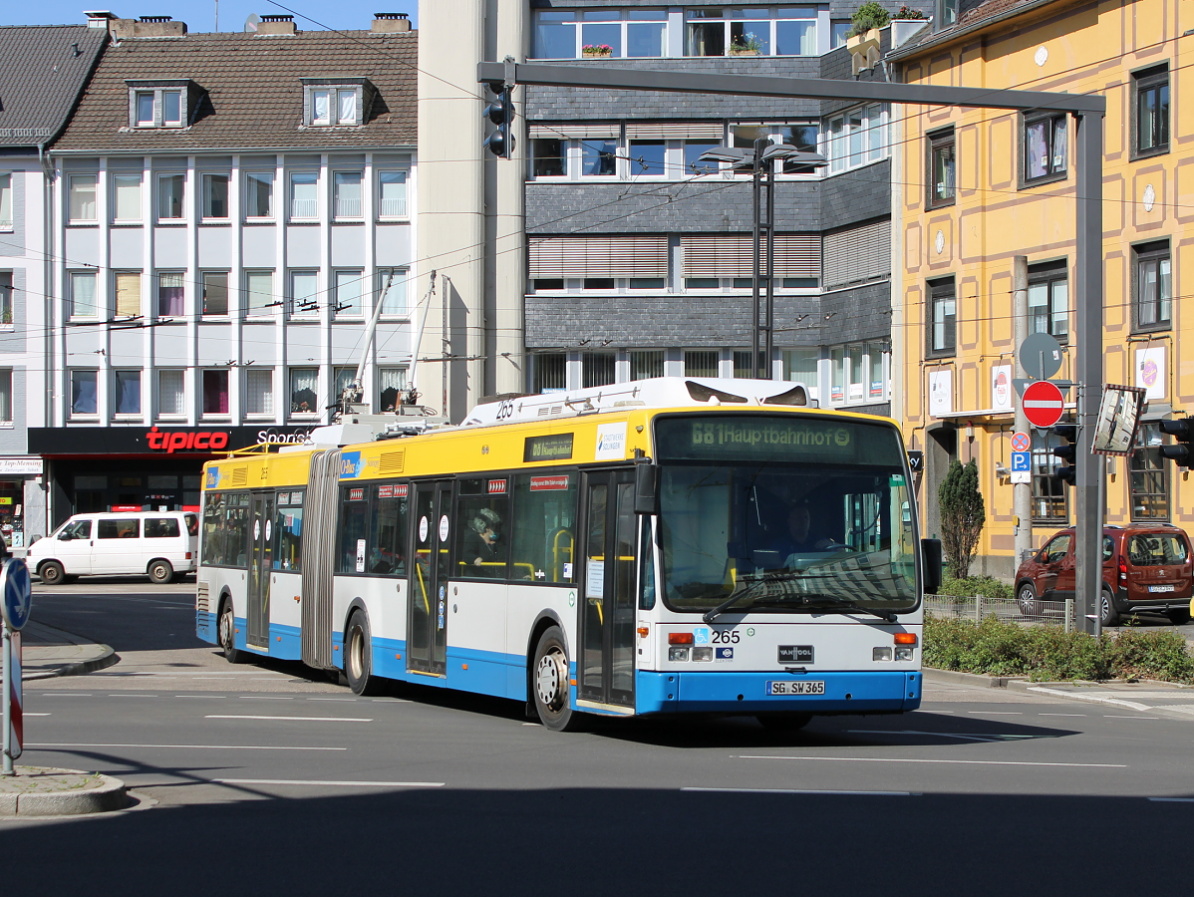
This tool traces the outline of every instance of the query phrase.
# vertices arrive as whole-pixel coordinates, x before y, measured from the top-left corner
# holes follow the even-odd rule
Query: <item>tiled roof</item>
[[[29,146],[45,143],[61,130],[105,42],[107,32],[82,26],[0,26],[0,147]]]
[[[978,30],[996,22],[1049,5],[1058,0],[985,0],[985,2],[963,4],[962,10],[956,22],[948,27],[937,31],[929,28],[922,31],[909,41],[887,55],[889,59],[897,60],[916,55],[921,49],[947,42],[963,34]]]
[[[126,39],[109,46],[66,132],[52,148],[56,151],[119,152],[185,152],[199,150],[346,149],[416,145],[416,94],[417,32],[394,33],[309,31],[287,36],[240,33],[189,34],[183,37]],[[207,95],[189,128],[130,129],[128,80],[191,80]],[[365,124],[359,127],[303,127],[303,78],[367,78],[377,90]]]

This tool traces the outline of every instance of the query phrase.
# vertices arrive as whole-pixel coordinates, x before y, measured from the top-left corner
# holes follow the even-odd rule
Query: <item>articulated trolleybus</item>
[[[412,427],[407,416],[375,436],[350,419],[304,447],[255,447],[206,464],[197,631],[235,663],[260,655],[293,660],[343,674],[355,694],[367,694],[389,679],[521,700],[549,728],[565,731],[587,715],[749,714],[766,724],[796,729],[817,714],[903,712],[920,706],[922,593],[940,578],[940,543],[918,540],[909,468],[898,429],[889,419],[810,408],[802,385],[772,381],[665,378],[564,393],[511,398],[479,405],[460,426]]]

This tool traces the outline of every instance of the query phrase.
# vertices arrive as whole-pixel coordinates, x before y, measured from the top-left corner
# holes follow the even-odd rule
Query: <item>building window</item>
[[[11,369],[0,370],[0,424],[9,425],[13,424],[13,373]]]
[[[954,354],[956,347],[956,296],[953,277],[935,281],[929,281],[929,287],[928,356],[935,357]]]
[[[1137,330],[1168,329],[1172,322],[1172,287],[1170,247],[1166,240],[1133,247],[1135,273],[1134,282],[1134,325]]]
[[[543,10],[535,12],[532,58],[562,59],[605,56],[636,58],[663,57],[667,55],[666,45],[667,12],[663,9],[603,10],[592,9],[580,11]]]
[[[292,368],[289,374],[290,410],[292,415],[307,417],[318,414],[319,404],[317,396],[318,382],[318,370],[314,368]]]
[[[666,164],[667,144],[665,140],[630,140],[628,152],[628,176],[632,179],[640,177],[664,177],[668,173]]]
[[[96,415],[98,410],[97,377],[97,370],[71,370],[71,416],[91,416]]]
[[[164,272],[158,274],[158,317],[177,317],[185,314],[185,300],[184,275],[180,272]]]
[[[229,215],[229,174],[203,174],[202,183],[203,219],[227,219]]]
[[[599,352],[587,352],[582,355],[582,387],[592,387],[613,384],[616,380],[616,357],[615,353]]]
[[[112,176],[113,202],[113,220],[118,223],[127,222],[140,222],[142,217],[141,210],[141,174],[118,174]]]
[[[715,350],[690,350],[684,352],[684,375],[691,377],[719,377],[719,352]]]
[[[890,152],[888,133],[888,107],[884,104],[870,104],[852,109],[827,119],[827,140],[826,144],[830,173],[837,173],[887,158]]]
[[[203,272],[202,277],[203,294],[202,311],[203,316],[228,316],[228,272]]]
[[[831,28],[830,48],[835,49],[846,45],[848,36],[853,29],[853,22],[849,20],[843,21],[832,21]]]
[[[319,313],[320,301],[318,282],[318,273],[313,271],[292,271],[290,277],[289,315],[293,317],[317,317]]]
[[[928,136],[928,172],[927,185],[928,189],[927,204],[929,208],[951,205],[956,201],[956,168],[955,131],[951,128]]]
[[[1023,180],[1025,184],[1043,183],[1064,179],[1068,169],[1067,114],[1037,114],[1023,116],[1023,158],[1022,162]]]
[[[305,125],[318,127],[357,126],[364,124],[364,95],[365,79],[349,79],[349,83],[329,84],[325,82],[313,82],[304,78]]]
[[[142,315],[141,300],[141,276],[139,272],[119,272],[114,275],[115,298],[115,305],[114,312],[116,317],[136,317]]]
[[[407,191],[406,187],[408,172],[404,170],[380,170],[378,174],[379,196],[379,217],[386,218],[407,217]]]
[[[767,139],[773,143],[791,146],[801,152],[814,153],[819,152],[820,125],[816,122],[757,125],[747,125],[735,124],[730,126],[730,141],[733,146],[752,150],[757,139]],[[860,162],[873,161],[886,155],[885,118],[882,105],[873,104],[861,110],[862,129],[859,134],[865,139]],[[787,159],[781,158],[774,163],[778,174],[814,174],[818,171],[817,167]],[[699,168],[689,169],[686,164],[686,174],[703,173]],[[836,118],[839,122],[854,121],[853,116]],[[839,145],[839,149],[849,157],[843,145]],[[685,142],[686,158],[689,142]],[[699,163],[706,166],[712,163]]]
[[[247,172],[245,179],[245,216],[249,219],[273,219],[273,194],[274,172],[270,171],[263,172]]]
[[[1056,470],[1065,463],[1051,454],[1052,450],[1066,443],[1049,429],[1033,440],[1031,459],[1032,497],[1032,513],[1034,523],[1064,525],[1069,515],[1067,485],[1056,478]]]
[[[186,176],[182,174],[159,175],[158,182],[158,220],[180,220],[184,219],[185,205],[184,201]]]
[[[349,391],[349,402],[357,404],[356,390],[350,390],[355,381],[356,367],[335,367],[333,371],[333,401],[338,403],[343,401],[346,391]]]
[[[1138,158],[1168,152],[1170,127],[1169,74],[1167,65],[1132,74],[1134,111],[1133,124],[1134,129],[1133,156]]]
[[[378,409],[383,412],[391,412],[396,410],[402,403],[406,387],[406,369],[394,367],[386,368],[378,368]]]
[[[158,370],[158,407],[160,416],[175,418],[185,416],[186,412],[184,371],[179,370]]]
[[[533,377],[531,385],[531,392],[538,393],[558,392],[565,390],[567,385],[567,356],[563,353],[543,353],[532,356],[533,364]]]
[[[334,172],[333,177],[333,198],[334,218],[339,219],[359,219],[363,216],[362,199],[362,191],[363,173],[359,172]]]
[[[268,416],[273,414],[273,379],[274,371],[270,369],[249,368],[245,372],[245,415]]]
[[[97,176],[93,174],[86,175],[70,175],[69,180],[69,215],[68,219],[70,223],[89,223],[97,221]]]
[[[817,8],[809,6],[805,7],[751,8],[702,8],[686,10],[686,51],[689,56],[763,55],[808,56],[817,55]]]
[[[939,30],[951,26],[956,23],[958,14],[959,0],[936,0],[936,9],[937,13],[935,16],[934,30]]]
[[[362,287],[363,273],[359,270],[342,270],[334,272],[334,318],[359,318],[362,314]]]
[[[630,380],[636,380],[663,377],[665,372],[665,352],[661,350],[637,350],[630,352]]]
[[[13,209],[12,175],[8,173],[0,174],[0,229],[10,229],[14,226]]]
[[[819,398],[818,364],[820,355],[819,349],[811,348],[785,350],[782,353],[783,379],[792,382],[802,383],[806,388],[809,398],[814,400]]]
[[[11,325],[14,321],[13,290],[13,272],[0,272],[0,325]]]
[[[120,415],[139,415],[141,411],[141,370],[116,370],[114,374],[115,400],[115,414]]]
[[[1138,430],[1136,444],[1128,459],[1131,514],[1133,520],[1156,521],[1169,521],[1170,515],[1168,473],[1169,467],[1165,458],[1161,457],[1160,448],[1164,441],[1157,422],[1142,422]]]
[[[224,416],[229,414],[229,371],[225,369],[202,371],[202,411],[205,416],[217,415]]]
[[[1067,270],[1064,262],[1030,267],[1027,296],[1030,333],[1048,333],[1063,342],[1067,340],[1069,315]]]
[[[531,174],[533,178],[566,177],[568,173],[567,166],[569,141],[557,137],[533,138],[531,144]]]
[[[98,310],[96,304],[96,274],[92,272],[71,272],[69,276],[70,286],[70,318],[74,319],[83,318],[94,318],[98,316]]]
[[[381,303],[381,314],[387,316],[406,316],[408,312],[407,305],[407,288],[408,272],[404,269],[395,269],[389,272],[379,272],[378,277],[382,288]]]
[[[295,220],[314,219],[318,218],[318,172],[293,172],[290,176],[290,217]]]
[[[173,86],[169,87],[138,87],[130,90],[130,110],[133,128],[176,128],[184,126],[185,92],[182,87]]]
[[[274,307],[278,304],[275,300],[273,293],[273,271],[268,271],[245,272],[245,314],[251,316],[263,316],[272,314]]]

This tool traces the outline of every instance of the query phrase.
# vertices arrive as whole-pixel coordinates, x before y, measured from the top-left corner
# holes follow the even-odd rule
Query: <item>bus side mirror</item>
[[[936,594],[941,587],[943,580],[943,558],[942,543],[940,539],[926,539],[921,540],[923,586],[924,594]]]
[[[645,461],[638,461],[635,466],[635,487],[634,508],[635,514],[656,514],[658,509],[657,482],[657,467],[649,462]]]

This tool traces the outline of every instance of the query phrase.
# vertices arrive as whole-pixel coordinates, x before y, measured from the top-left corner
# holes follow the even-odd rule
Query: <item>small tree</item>
[[[939,500],[943,549],[949,560],[951,574],[956,578],[966,578],[985,522],[985,507],[983,498],[978,489],[978,474],[976,462],[972,459],[964,466],[956,459],[952,462],[946,475],[939,488]]]
[[[853,36],[865,34],[868,30],[882,28],[889,24],[891,17],[887,9],[872,0],[859,7],[851,17],[853,25],[847,36]]]

